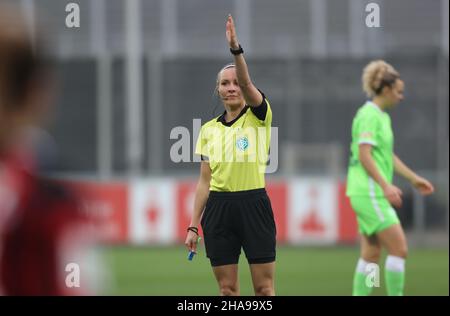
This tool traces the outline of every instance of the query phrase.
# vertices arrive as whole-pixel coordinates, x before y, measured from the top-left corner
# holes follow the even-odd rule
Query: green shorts
[[[356,214],[360,233],[369,236],[377,233],[391,226],[400,222],[396,212],[385,197],[356,196],[351,196],[350,200],[352,207]]]

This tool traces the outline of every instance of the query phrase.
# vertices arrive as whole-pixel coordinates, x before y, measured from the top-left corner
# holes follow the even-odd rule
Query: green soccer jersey
[[[201,155],[203,160],[208,160],[211,170],[211,175],[210,190],[232,192],[249,190],[263,188],[265,187],[265,172],[267,164],[271,133],[272,112],[268,101],[263,96],[263,104],[258,107],[254,108],[246,106],[234,121],[226,123],[224,117],[225,113],[218,117],[204,124],[201,128],[196,147],[196,154]]]
[[[352,127],[351,158],[350,158],[347,179],[347,196],[370,196],[375,197],[384,196],[383,191],[379,185],[369,176],[359,159],[359,144],[372,144],[372,156],[378,170],[381,175],[388,183],[392,183],[394,168],[393,158],[394,156],[393,147],[394,139],[391,124],[390,116],[371,101],[369,101],[361,107],[353,120]]]

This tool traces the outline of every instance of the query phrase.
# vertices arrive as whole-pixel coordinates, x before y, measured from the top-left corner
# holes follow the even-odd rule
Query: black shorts
[[[238,263],[242,247],[246,255],[247,259],[250,264],[261,263],[267,263],[275,261],[276,251],[276,227],[270,201],[264,188],[254,190],[235,192],[221,192],[211,191],[201,220],[207,257],[210,259],[212,266],[217,266]]]

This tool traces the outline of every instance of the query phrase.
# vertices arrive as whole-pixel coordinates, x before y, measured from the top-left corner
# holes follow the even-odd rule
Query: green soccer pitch
[[[217,285],[203,247],[191,262],[187,258],[188,253],[186,249],[181,247],[106,247],[101,249],[102,256],[110,275],[109,288],[103,292],[107,295],[115,295],[210,296],[218,294]],[[352,277],[359,254],[357,247],[328,247],[278,246],[277,251],[276,276],[275,285],[277,295],[299,296],[308,295],[351,295]],[[413,249],[409,249],[409,257],[406,263],[406,282],[405,295],[449,295],[449,254],[448,249]],[[239,274],[241,289],[241,295],[253,295],[250,272],[243,252],[240,259]],[[373,295],[385,295],[383,265],[381,265],[380,274],[380,287],[374,290]]]

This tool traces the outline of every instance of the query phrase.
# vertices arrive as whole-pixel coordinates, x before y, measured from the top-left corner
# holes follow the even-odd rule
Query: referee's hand
[[[198,235],[195,233],[191,231],[188,231],[187,238],[186,236],[185,244],[187,247],[189,251],[193,251],[196,252],[197,245],[198,239]]]
[[[230,48],[235,49],[235,50],[239,48],[239,44],[233,19],[231,15],[228,15],[227,19],[226,28],[226,37]]]

